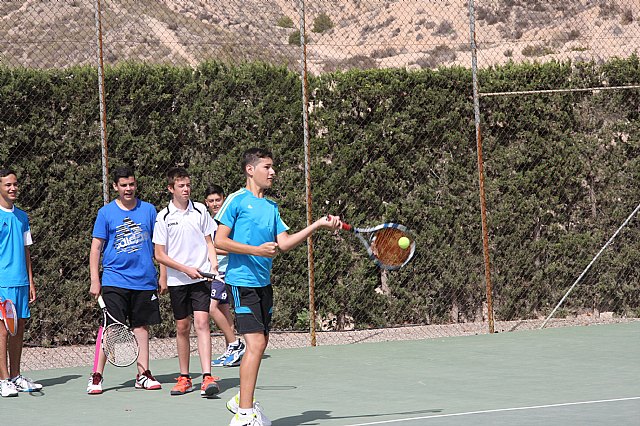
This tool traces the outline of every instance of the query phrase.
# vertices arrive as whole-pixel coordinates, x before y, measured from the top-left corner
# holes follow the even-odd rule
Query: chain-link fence
[[[163,175],[169,166],[187,165],[194,182],[193,199],[202,200],[207,184],[218,183],[231,193],[243,185],[238,155],[249,146],[268,146],[274,153],[279,178],[271,195],[280,205],[286,222],[295,230],[306,225],[308,209],[313,219],[335,213],[357,226],[399,221],[413,230],[417,244],[416,259],[399,271],[387,272],[377,269],[352,235],[317,233],[309,253],[300,248],[276,258],[273,272],[277,303],[271,344],[282,347],[353,342],[473,334],[537,327],[574,284],[550,324],[579,324],[639,317],[635,210],[638,194],[638,59],[640,3],[608,0],[567,2],[514,0],[476,1],[286,1],[22,1],[0,2],[0,140],[0,166],[16,168],[22,185],[19,205],[30,213],[35,243],[31,250],[39,299],[33,307],[25,356],[29,368],[89,364],[99,315],[88,293],[88,258],[92,221],[110,186],[102,174],[113,165],[134,165],[140,185],[139,196],[161,208],[168,200]],[[167,300],[163,298],[163,325],[153,330],[152,357],[174,356],[173,325]],[[223,350],[221,338],[214,340],[214,350]]]

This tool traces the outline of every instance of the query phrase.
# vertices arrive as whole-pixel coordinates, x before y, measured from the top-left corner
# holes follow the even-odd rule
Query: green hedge
[[[374,224],[383,221],[403,222],[416,231],[418,250],[415,260],[403,270],[382,276],[349,235],[320,233],[314,239],[317,308],[319,316],[339,329],[352,318],[358,328],[404,324],[449,322],[455,306],[461,320],[477,318],[484,301],[484,275],[479,208],[476,145],[469,70],[455,67],[433,71],[375,70],[328,74],[310,79],[313,106],[310,121],[314,217],[336,212],[355,224]],[[502,319],[533,317],[554,303],[640,199],[638,195],[638,92],[632,91],[482,98],[488,212],[497,314]],[[188,167],[194,179],[194,198],[200,197],[207,183],[220,183],[231,192],[244,184],[239,165],[240,153],[249,146],[267,146],[274,152],[279,179],[271,196],[279,201],[287,224],[298,230],[306,221],[300,78],[284,68],[257,63],[234,66],[211,62],[194,69],[129,63],[106,70],[109,165],[130,164],[137,169],[140,197],[161,207],[168,199],[162,174],[176,163]],[[96,69],[34,70],[0,68],[0,164],[17,168],[23,186],[19,205],[30,213],[35,242],[32,250],[39,298],[34,307],[28,338],[35,345],[83,343],[93,340],[99,315],[88,294],[88,257],[93,219],[102,202]],[[599,85],[603,74],[610,85],[637,84],[638,57],[596,64],[511,65],[483,71],[479,77],[484,91],[525,90],[538,88]],[[635,228],[623,234],[615,256],[595,268],[589,277],[595,284],[571,297],[574,309],[614,310],[620,314],[638,313],[637,254],[633,247]],[[275,327],[281,329],[304,329],[308,303],[306,250],[302,247],[276,259],[274,277],[277,300]],[[167,299],[163,298],[163,325],[154,330],[156,336],[171,335],[173,328]],[[385,278],[392,294],[376,292]]]

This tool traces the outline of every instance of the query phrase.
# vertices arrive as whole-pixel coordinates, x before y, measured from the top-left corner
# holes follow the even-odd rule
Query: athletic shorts
[[[266,336],[269,332],[273,311],[273,289],[271,285],[264,287],[240,287],[227,284],[227,293],[231,295],[231,302],[234,309],[235,315],[236,328],[239,334],[243,334],[263,332]]]
[[[224,275],[220,275],[220,280],[215,279],[211,281],[211,289],[210,298],[213,300],[217,300],[219,304],[228,304],[229,302],[228,294],[226,289],[226,285],[224,281]]]
[[[184,319],[192,315],[194,311],[200,311],[209,312],[211,300],[210,299],[211,287],[209,281],[202,281],[186,285],[172,286],[168,286],[169,290],[174,319],[179,320]]]
[[[29,297],[29,293],[30,285],[14,287],[0,287],[0,299],[3,301],[8,299],[12,301],[16,308],[17,318],[30,318]]]
[[[134,290],[111,286],[102,286],[102,296],[108,311],[114,318],[123,323],[127,323],[133,328],[157,324],[161,323],[159,300],[156,290]]]

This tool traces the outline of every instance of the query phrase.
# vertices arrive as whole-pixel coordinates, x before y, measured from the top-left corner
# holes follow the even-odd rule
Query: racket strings
[[[108,361],[117,366],[126,366],[131,364],[137,359],[138,351],[137,341],[131,331],[123,324],[114,323],[106,327],[103,332],[103,349]]]
[[[400,267],[407,261],[411,254],[412,250],[410,249],[404,249],[399,246],[398,241],[401,237],[408,237],[411,241],[413,240],[410,235],[396,228],[383,228],[375,233],[372,239],[371,250],[374,255],[384,265],[395,267]]]

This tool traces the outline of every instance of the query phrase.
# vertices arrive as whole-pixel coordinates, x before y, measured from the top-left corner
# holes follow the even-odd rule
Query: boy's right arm
[[[176,261],[167,255],[165,246],[160,244],[155,244],[154,251],[154,256],[159,263],[166,266],[184,273],[192,279],[200,279],[204,278],[199,272],[197,268],[187,266],[180,263]]]
[[[218,229],[215,234],[215,239],[214,243],[216,248],[220,248],[230,253],[243,254],[272,258],[276,256],[278,245],[276,242],[268,242],[264,243],[259,246],[254,246],[241,243],[235,241],[230,238],[229,237],[231,230],[227,225],[219,224]]]
[[[90,268],[90,277],[91,283],[89,291],[91,295],[96,298],[100,295],[101,289],[101,285],[99,271],[100,256],[101,256],[104,240],[94,237],[91,244],[89,264]]]
[[[158,282],[159,288],[159,294],[164,294],[168,293],[167,276],[167,269],[165,265],[159,263],[159,278]]]

